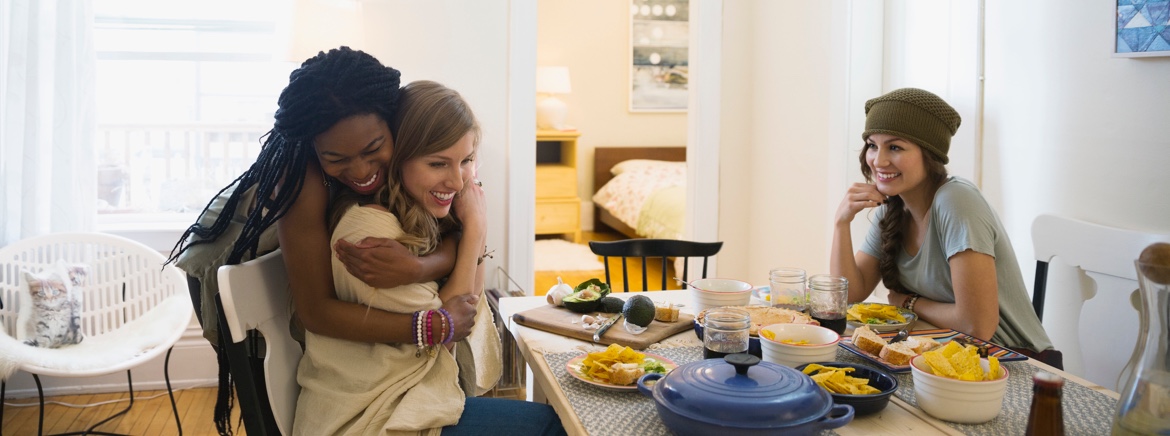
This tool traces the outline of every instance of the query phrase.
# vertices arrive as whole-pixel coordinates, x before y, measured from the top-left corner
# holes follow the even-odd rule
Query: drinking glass
[[[807,309],[808,301],[808,293],[805,270],[797,268],[775,268],[770,271],[771,305],[775,307],[781,307],[803,312]]]
[[[810,276],[809,305],[810,316],[823,326],[832,330],[840,335],[844,333],[846,326],[846,317],[848,297],[848,280],[842,276],[825,274]]]
[[[704,328],[703,332],[704,354],[704,359],[721,358],[729,354],[747,353],[749,348],[750,330],[750,315],[746,310],[723,307],[708,309],[703,322]]]

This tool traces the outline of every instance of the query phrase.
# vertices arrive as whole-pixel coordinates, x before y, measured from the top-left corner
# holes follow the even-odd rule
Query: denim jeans
[[[457,425],[442,428],[442,435],[447,436],[469,435],[473,436],[492,435],[506,435],[510,436],[527,435],[545,435],[550,436],[566,434],[558,416],[551,406],[533,402],[496,398],[472,397],[466,399],[464,410]]]

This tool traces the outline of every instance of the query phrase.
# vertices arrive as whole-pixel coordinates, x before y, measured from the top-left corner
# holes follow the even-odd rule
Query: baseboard
[[[173,390],[195,387],[211,387],[216,385],[218,378],[218,372],[214,350],[208,341],[202,337],[202,330],[197,326],[191,326],[173,348],[170,360],[170,377]],[[45,396],[74,395],[128,391],[125,371],[101,376],[75,378],[40,376]],[[136,392],[166,389],[164,374],[165,353],[159,357],[132,369],[131,376]],[[5,399],[34,398],[38,395],[35,382],[30,374],[20,371],[6,381]]]

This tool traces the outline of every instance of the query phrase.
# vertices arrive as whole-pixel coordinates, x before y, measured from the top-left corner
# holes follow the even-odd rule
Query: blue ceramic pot
[[[825,429],[839,428],[852,421],[854,414],[853,406],[844,404],[834,405],[829,393],[814,383],[811,378],[789,367],[762,361],[758,358],[747,354],[734,354],[721,359],[710,359],[693,362],[678,367],[666,375],[652,373],[639,378],[637,385],[641,393],[654,399],[659,416],[667,427],[680,436],[722,434],[731,431],[738,435],[772,435],[776,434],[813,435]]]

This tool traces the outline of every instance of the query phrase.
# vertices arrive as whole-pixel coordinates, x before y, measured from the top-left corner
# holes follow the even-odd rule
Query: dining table
[[[513,315],[548,304],[545,296],[500,297],[498,309],[527,366],[526,378],[527,400],[549,404],[554,408],[569,435],[668,435],[673,434],[658,417],[654,400],[634,390],[622,391],[603,388],[585,382],[569,374],[566,363],[588,352],[604,350],[605,346],[526,326],[513,320]],[[961,424],[939,420],[929,415],[916,405],[911,372],[894,374],[901,384],[886,408],[874,414],[856,417],[844,427],[821,431],[827,435],[987,435],[1024,434],[1031,400],[1032,374],[1041,370],[1057,374],[1066,380],[1063,390],[1063,409],[1067,434],[1108,434],[1119,394],[1108,389],[1033,359],[1004,363],[1011,375],[999,417],[983,424]],[[702,342],[692,329],[687,329],[652,345],[643,351],[665,357],[680,365],[703,359]],[[656,303],[682,305],[679,311],[694,314],[689,310],[695,306],[688,290],[645,292]],[[877,366],[842,347],[838,347],[837,360]],[[935,328],[921,319],[914,330]],[[639,293],[612,293],[614,297],[623,298]]]

